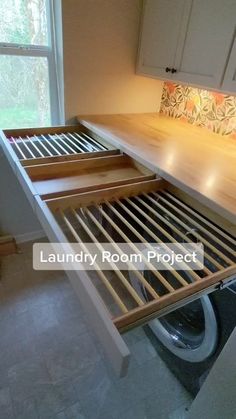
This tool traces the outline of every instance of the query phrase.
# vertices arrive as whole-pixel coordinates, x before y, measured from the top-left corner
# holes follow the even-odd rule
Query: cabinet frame
[[[185,4],[184,6],[177,38],[177,44],[175,52],[173,55],[172,63],[166,63],[166,66],[170,71],[173,67],[174,72],[166,72],[164,66],[163,67],[148,66],[143,64],[144,49],[145,47],[143,38],[145,21],[145,9],[148,0],[144,0],[140,27],[139,42],[136,69],[136,73],[141,75],[175,83],[186,84],[196,87],[212,91],[216,90],[226,94],[233,94],[236,90],[236,70],[235,59],[236,53],[235,28],[232,28],[232,33],[227,33],[227,46],[224,51],[220,54],[221,60],[219,67],[215,73],[207,75],[205,74],[190,73],[181,69],[181,64],[184,52],[185,44],[190,21],[193,4],[194,0],[185,0]]]

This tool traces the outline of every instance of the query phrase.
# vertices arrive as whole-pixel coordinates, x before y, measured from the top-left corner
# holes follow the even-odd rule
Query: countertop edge
[[[193,198],[197,199],[198,201],[229,221],[234,224],[235,222],[235,214],[218,204],[201,193],[180,180],[174,177],[160,168],[154,165],[134,151],[129,149],[129,146],[123,143],[119,137],[102,129],[98,127],[93,123],[83,118],[83,116],[78,116],[77,119],[78,123],[82,124],[82,125],[91,130],[96,134],[104,138],[104,140],[118,148],[125,153],[134,158],[140,163],[144,165],[155,173],[171,183],[176,187],[182,190]]]

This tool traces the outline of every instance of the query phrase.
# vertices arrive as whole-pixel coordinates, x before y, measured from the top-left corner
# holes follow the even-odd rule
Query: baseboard
[[[38,231],[33,231],[31,232],[18,235],[15,236],[15,239],[17,244],[26,242],[31,241],[32,241],[45,237],[45,234],[43,230],[36,230]]]
[[[11,236],[7,235],[9,236],[1,236],[0,239],[0,257],[3,256],[7,256],[13,254],[17,252],[17,248],[15,239]]]

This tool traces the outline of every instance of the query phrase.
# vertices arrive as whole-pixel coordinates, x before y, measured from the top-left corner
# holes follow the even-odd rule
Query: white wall
[[[41,231],[41,227],[34,214],[32,209],[25,196],[19,183],[14,174],[12,169],[9,164],[0,147],[0,233],[10,234],[16,237],[17,241],[24,241],[32,238],[32,239],[42,235]]]
[[[67,120],[72,119],[75,115],[88,113],[147,112],[159,110],[160,97],[162,90],[162,83],[156,80],[135,75],[135,65],[138,41],[139,24],[141,5],[140,0],[62,0],[62,18],[64,57],[65,97],[65,112]],[[25,233],[28,238],[33,231],[37,237],[40,226],[5,158],[1,157],[0,162],[0,229],[21,239]],[[57,6],[59,0],[56,0],[55,5]],[[58,10],[57,17],[61,15]]]
[[[156,80],[135,75],[141,5],[141,0],[62,0],[63,35],[64,49],[65,106],[65,113],[67,121],[77,114],[98,113],[156,112],[159,108],[163,82]]]
[[[207,378],[192,404],[186,419],[236,419],[236,390],[235,386],[236,380],[236,359],[235,355],[236,343],[236,328],[235,328],[225,346],[213,366]]]

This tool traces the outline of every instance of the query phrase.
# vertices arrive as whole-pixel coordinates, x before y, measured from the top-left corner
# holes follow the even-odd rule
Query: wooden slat
[[[51,153],[51,156],[33,159],[22,160],[21,162],[22,166],[27,167],[35,165],[47,164],[52,163],[70,161],[80,161],[84,159],[102,157],[106,157],[120,154],[120,150],[116,149],[112,150],[110,150],[98,152],[90,152],[78,153],[80,154],[53,156]],[[43,143],[41,140],[40,144],[43,145]]]
[[[158,300],[151,301],[141,308],[137,308],[132,310],[126,315],[121,316],[115,319],[114,323],[120,332],[123,332],[127,330],[136,326],[141,323],[144,323],[150,320],[157,315],[159,311],[178,302],[201,291],[206,290],[211,286],[218,283],[228,277],[230,277],[236,274],[236,265],[224,269],[224,271],[219,271],[213,274],[212,274],[200,281],[189,284],[185,287],[178,289],[174,293],[170,294],[164,296]]]
[[[30,165],[34,165],[33,160],[42,159],[41,163],[45,163],[45,159],[49,159],[48,162],[50,162],[50,158],[62,156],[73,156],[83,154],[85,154],[88,158],[91,153],[100,153],[96,156],[102,156],[107,151],[112,151],[97,140],[85,134],[81,129],[81,127],[73,127],[73,132],[71,127],[63,127],[52,127],[54,128],[42,129],[35,129],[5,130],[6,141],[10,141],[6,139],[11,137],[11,141],[15,144],[17,156],[24,166]],[[119,154],[112,152],[111,155]],[[74,130],[78,128],[78,132]],[[67,160],[74,160],[70,158]],[[36,139],[37,145],[35,142]]]
[[[136,217],[121,201],[117,200],[117,202],[124,210],[131,217],[147,232],[149,236],[153,238],[156,242],[162,243],[163,246],[166,247],[167,251],[171,250],[166,246],[164,242],[162,242],[158,236],[154,234],[151,230]],[[116,214],[123,222],[128,228],[132,229],[132,232],[137,236],[139,240],[143,243],[151,250],[153,250],[153,246],[150,245],[147,240],[143,238],[143,236],[139,233],[138,233],[136,229],[132,227],[130,223],[126,221],[125,217],[124,217],[113,207],[109,204],[109,208],[113,210]],[[166,269],[171,271],[172,275],[177,279],[179,283],[183,285],[187,285],[187,283],[185,279],[181,277],[181,276],[177,271],[173,270],[171,270],[171,266],[167,263],[163,262],[163,265],[165,265]],[[198,280],[200,278],[194,273],[194,277]]]
[[[52,143],[52,141],[50,141],[44,136],[46,135],[41,134],[41,136],[48,145],[50,147],[56,152],[56,154],[60,156],[61,154],[58,150]]]
[[[61,134],[66,138],[67,142],[68,142],[74,145],[81,153],[85,153],[85,151],[77,144],[79,144],[77,140],[75,141],[74,141],[69,137],[69,133],[68,135],[64,134]]]
[[[229,236],[226,232],[219,228],[214,224],[206,218],[201,215],[196,211],[191,208],[191,207],[187,205],[182,201],[177,198],[166,191],[163,191],[163,194],[179,205],[187,211],[187,212],[191,214],[213,230],[235,246],[236,246],[236,240],[232,238],[234,237]]]
[[[26,159],[26,156],[25,155],[18,144],[18,143],[13,136],[12,138],[11,136],[11,139],[16,147],[17,151],[18,150],[20,154],[23,159]]]
[[[83,133],[82,135],[78,133],[73,133],[77,136],[89,144],[90,144],[91,141],[97,148],[98,146],[100,150],[101,149],[105,150],[106,148],[90,136],[86,135],[88,134]],[[84,138],[83,136],[87,137],[89,139]]]
[[[29,147],[25,140],[24,140],[20,137],[18,138],[22,141],[21,142],[24,146],[30,155],[35,159],[36,157],[32,151]]]
[[[21,136],[23,137],[29,135],[29,136],[47,134],[56,134],[54,133],[60,134],[65,132],[73,132],[77,130],[78,130],[80,133],[81,129],[85,129],[80,125],[63,125],[59,126],[54,126],[42,127],[34,128],[36,127],[30,128],[10,129],[3,130],[7,138],[12,137],[10,136],[17,137]]]
[[[137,209],[140,214],[145,217],[147,221],[148,221],[154,226],[160,230],[170,241],[180,248],[182,252],[186,252],[184,247],[179,243],[158,224],[150,217],[136,205],[128,198],[126,198],[126,201],[130,203],[135,209]],[[166,244],[162,241],[158,235],[154,233],[151,229],[147,227],[147,225],[142,222],[125,206],[119,201],[117,201],[122,207],[129,215],[131,217],[147,232],[149,236],[153,238],[156,242],[161,243],[165,247],[167,252],[170,250]],[[178,281],[182,283],[182,285],[186,285],[187,283],[183,279],[177,272],[173,271],[174,277],[175,275],[178,280]],[[191,275],[195,280],[199,280],[200,278],[196,272],[192,271],[191,270]],[[167,264],[169,263],[165,264],[168,270],[172,268]]]
[[[117,275],[128,292],[133,298],[139,306],[142,306],[144,303],[132,286],[130,284],[126,277],[125,277],[121,271],[117,270],[117,265],[111,261],[110,266],[111,264],[111,270],[113,269],[115,274]],[[102,252],[104,251],[102,244],[98,243],[96,238],[90,229],[83,220],[78,213],[79,212],[76,212],[74,208],[70,208],[75,216],[86,232],[93,241],[97,248]]]
[[[32,180],[47,179],[51,177],[54,178],[63,177],[63,174],[68,175],[75,173],[79,175],[80,172],[94,172],[98,169],[102,168],[111,170],[113,168],[127,167],[128,168],[133,167],[132,159],[126,157],[121,154],[120,155],[108,156],[85,159],[77,161],[67,161],[51,163],[47,164],[35,165],[29,167],[25,166],[25,169]],[[149,170],[149,174],[154,176]],[[142,175],[142,171],[138,172]]]
[[[70,270],[66,272],[71,284],[75,291],[82,307],[85,315],[86,320],[92,329],[96,334],[101,343],[106,354],[110,360],[115,371],[121,376],[126,375],[130,356],[129,349],[122,338],[114,325],[107,308],[87,272],[82,270],[78,271]],[[58,224],[54,216],[43,201],[37,196],[35,197],[36,207],[36,213],[49,239],[53,243],[60,242],[63,249],[63,245],[67,240],[62,230]],[[65,249],[66,252],[71,245],[67,242]],[[73,248],[71,246],[71,252],[73,252]]]
[[[41,141],[35,134],[34,136],[35,140],[40,143],[40,144],[46,152],[50,157],[54,155],[52,153],[48,147],[46,147],[45,142],[46,141]],[[44,157],[43,153],[42,156],[43,158],[47,158],[48,157]],[[31,160],[27,159],[27,163],[28,162]],[[38,157],[37,161],[39,159]],[[35,160],[34,161],[35,163]]]
[[[124,233],[118,225],[118,224],[114,222],[104,210],[97,206],[98,207],[96,207],[109,222],[120,235],[130,246],[137,254],[140,250],[130,241],[128,236]],[[151,270],[154,275],[162,284],[166,289],[170,292],[174,291],[174,288],[172,286],[156,268],[149,262],[145,256],[144,255],[143,259],[148,268]],[[111,206],[109,202],[105,202],[109,207],[132,232],[132,233],[136,235],[141,242],[148,246],[147,242],[143,239],[143,238],[125,219],[113,206]]]
[[[75,135],[75,133],[69,133],[68,135],[78,142],[79,145],[80,143],[80,147],[84,147],[81,149],[85,152],[91,152],[98,151],[98,148],[96,148],[92,145],[91,144],[87,144],[81,136],[82,135]]]
[[[29,141],[33,148],[35,148],[37,152],[42,157],[44,156],[40,149],[38,148],[34,141],[32,141],[32,138],[28,136],[27,137],[28,141]],[[49,154],[50,156],[50,153]]]
[[[160,208],[164,211],[174,220],[180,225],[186,229],[192,236],[196,237],[199,241],[203,243],[212,250],[216,254],[227,263],[229,264],[233,264],[234,262],[222,252],[209,242],[209,240],[205,239],[202,235],[195,231],[179,218],[177,217],[166,208],[156,201],[151,197],[146,194],[145,195],[156,207]],[[192,225],[197,226],[198,228],[200,227],[198,223],[194,223],[190,217],[187,218],[185,217],[189,221],[190,221]],[[173,206],[170,206],[182,216],[180,217],[184,217],[183,211],[180,211]],[[154,194],[158,200],[160,196],[155,193]],[[205,229],[205,233],[210,237],[210,235]],[[212,237],[214,241],[214,237],[212,234],[211,239]],[[219,244],[221,244],[221,242],[219,239]],[[224,244],[222,244],[222,247],[224,247]],[[230,250],[232,252],[233,252],[231,248]],[[236,252],[235,255],[233,256],[236,256]]]
[[[105,202],[106,200],[113,201],[117,198],[121,198],[129,196],[133,196],[138,195],[144,192],[150,192],[156,190],[161,190],[166,186],[166,182],[161,179],[152,179],[154,180],[139,182],[135,182],[128,185],[122,185],[113,187],[109,187],[94,191],[86,192],[81,193],[73,196],[69,195],[68,196],[45,200],[51,210],[55,211],[60,208],[65,209],[71,206],[76,208],[80,207],[84,207],[92,205],[99,203]]]
[[[160,215],[157,211],[153,210],[153,208],[148,205],[142,200],[138,197],[136,199],[140,202],[146,207],[147,207],[149,211],[153,213],[153,214],[167,225],[174,231],[175,231],[178,236],[179,236],[187,242],[191,243],[192,242],[187,235],[181,232],[177,227],[172,224],[164,217]],[[205,257],[215,266],[219,269],[224,269],[224,266],[222,265],[211,256],[209,254],[205,253]]]
[[[73,148],[72,148],[70,144],[68,144],[68,138],[66,142],[62,137],[62,136],[61,134],[60,138],[58,134],[54,134],[55,137],[56,135],[56,139],[57,137],[59,141],[60,140],[66,147],[67,148],[74,154],[76,154],[79,152]]]
[[[124,303],[114,289],[105,275],[100,269],[96,262],[94,263],[94,267],[95,269],[97,274],[105,286],[108,291],[120,308],[122,312],[126,313],[129,311],[128,310]],[[89,252],[83,241],[80,237],[78,233],[72,225],[62,210],[60,212],[62,218],[72,234],[76,240],[80,245],[84,252],[89,253]]]
[[[60,141],[57,141],[54,137],[53,139],[53,135],[49,134],[50,139],[50,143],[53,141],[56,145],[56,146],[60,148],[63,152],[64,153],[68,155],[72,153],[70,153],[58,142]]]
[[[59,178],[45,180],[41,180],[34,182],[33,181],[35,189],[44,201],[45,200],[58,197],[76,194],[84,192],[97,191],[104,188],[104,186],[110,187],[114,187],[120,185],[126,185],[131,184],[135,181],[140,183],[146,180],[150,180],[154,177],[152,175],[144,176],[134,176],[127,174],[127,178],[123,178],[120,175],[120,180],[113,180],[113,175],[109,176],[108,172],[104,170],[103,172],[105,179],[107,175],[107,180],[99,184],[97,182],[99,179],[95,172],[93,175],[88,175],[74,176]]]
[[[117,245],[110,235],[97,220],[94,216],[89,209],[85,209],[85,212],[94,223],[100,231],[113,246],[120,255],[124,254],[123,253],[119,246]],[[136,268],[132,263],[128,263],[129,269],[133,270],[134,274],[138,279],[144,286],[153,298],[159,299],[159,296],[157,293],[145,279],[143,276]]]

